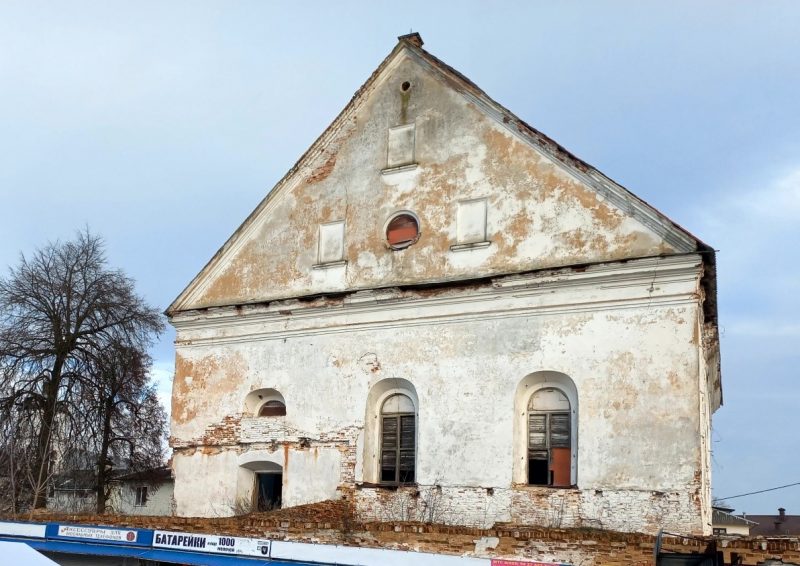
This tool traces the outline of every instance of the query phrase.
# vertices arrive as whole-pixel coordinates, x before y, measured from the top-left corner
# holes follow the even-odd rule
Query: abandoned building
[[[273,189],[166,311],[177,332],[171,432],[176,510],[182,516],[227,516],[251,510],[347,498],[360,520],[408,520],[481,527],[499,523],[696,534],[711,534],[710,423],[721,402],[714,249],[493,101],[471,81],[423,49],[419,34],[404,35],[343,111]]]

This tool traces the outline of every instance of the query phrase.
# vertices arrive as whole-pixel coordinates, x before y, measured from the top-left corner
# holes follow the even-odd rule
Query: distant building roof
[[[96,479],[94,470],[71,470],[66,472],[62,472],[55,475],[53,479],[53,488],[57,491],[88,491],[96,488]]]
[[[750,531],[751,536],[795,536],[800,535],[800,515],[787,515],[784,508],[780,508],[778,515],[747,515],[747,519],[757,523]]]
[[[713,507],[712,516],[712,523],[714,526],[721,525],[737,525],[753,527],[756,523],[755,521],[735,515],[731,514],[727,508],[717,507]]]
[[[119,481],[138,481],[161,482],[170,481],[173,479],[171,467],[163,466],[162,467],[154,468],[126,474],[118,476],[115,479]]]

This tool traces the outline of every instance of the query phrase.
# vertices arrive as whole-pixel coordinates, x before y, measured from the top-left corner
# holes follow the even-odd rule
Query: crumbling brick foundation
[[[650,535],[594,529],[539,528],[509,525],[486,529],[408,522],[364,523],[354,521],[351,507],[347,501],[330,501],[317,504],[246,516],[216,519],[194,518],[37,514],[35,520],[42,521],[130,527],[254,537],[324,544],[336,544],[471,556],[556,562],[587,566],[651,566],[656,538]],[[668,537],[662,539],[663,550],[685,553],[702,553],[714,542],[726,565],[735,559],[745,566],[755,565],[770,559],[781,560],[785,563],[800,563],[800,539],[787,537],[777,539],[757,538],[721,539],[710,537]]]

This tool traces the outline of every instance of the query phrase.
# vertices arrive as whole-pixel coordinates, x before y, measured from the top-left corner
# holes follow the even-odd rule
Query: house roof
[[[228,240],[166,310],[168,316],[190,308],[192,294],[206,277],[246,233],[248,228],[268,205],[281,194],[298,172],[323,156],[325,148],[368,95],[372,86],[400,53],[404,53],[433,72],[443,81],[516,137],[558,163],[607,200],[652,230],[682,253],[699,252],[703,254],[706,270],[703,281],[705,292],[705,321],[716,322],[716,283],[714,250],[706,244],[650,205],[579,158],[551,139],[522,120],[490,97],[468,78],[422,48],[423,41],[418,33],[398,37],[399,42],[368,79],[356,92],[349,103],[297,162],[275,186]]]
[[[747,515],[747,520],[753,521],[757,524],[750,528],[750,536],[796,536],[800,535],[800,515]]]
[[[115,480],[124,482],[127,481],[137,481],[160,482],[170,481],[173,480],[172,469],[166,465],[161,467],[149,469],[117,476]]]
[[[93,470],[73,470],[56,474],[53,479],[53,488],[57,491],[83,491],[95,489],[96,485],[96,472]]]
[[[733,514],[728,511],[714,506],[712,513],[712,525],[716,526],[719,525],[731,525],[752,526],[757,524],[756,522]]]

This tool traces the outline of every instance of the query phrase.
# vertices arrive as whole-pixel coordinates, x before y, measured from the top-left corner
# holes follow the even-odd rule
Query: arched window
[[[246,416],[251,417],[261,417],[282,416],[286,416],[286,402],[282,394],[274,388],[260,388],[249,392],[245,398],[243,411]]]
[[[534,485],[567,486],[571,485],[572,448],[570,403],[564,392],[555,388],[544,388],[536,391],[530,398],[527,409],[527,436],[528,484]]]
[[[269,400],[260,407],[258,414],[259,417],[277,416],[286,416],[286,406],[282,401],[278,400]]]
[[[394,484],[413,483],[415,479],[416,441],[416,420],[414,404],[408,396],[403,394],[393,394],[383,402],[380,413],[381,419],[380,452],[381,456],[380,471],[380,482]]]

